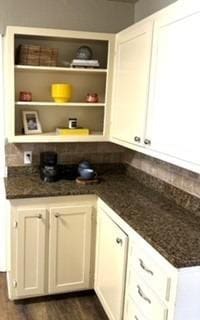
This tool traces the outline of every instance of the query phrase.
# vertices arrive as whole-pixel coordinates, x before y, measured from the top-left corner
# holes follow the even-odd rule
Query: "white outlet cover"
[[[24,154],[24,164],[31,164],[32,162],[32,151],[25,151]]]

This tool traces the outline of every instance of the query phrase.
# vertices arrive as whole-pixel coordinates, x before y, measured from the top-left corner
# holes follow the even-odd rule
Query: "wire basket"
[[[17,48],[16,57],[16,64],[24,65],[41,66],[55,66],[57,65],[58,55],[58,49],[54,48],[45,48],[41,47],[38,45],[21,45]]]

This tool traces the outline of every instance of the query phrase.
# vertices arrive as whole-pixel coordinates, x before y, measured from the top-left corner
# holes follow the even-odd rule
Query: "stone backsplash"
[[[68,164],[77,163],[82,160],[86,159],[94,163],[121,163],[122,154],[125,149],[115,144],[110,143],[106,142],[99,143],[93,142],[95,143],[65,143],[29,144],[7,144],[5,154],[6,152],[6,167],[15,167],[24,166],[24,151],[32,151],[32,157],[33,155],[32,164],[34,165],[38,165],[40,160],[40,152],[49,151],[54,151],[58,153],[58,162],[61,164]]]
[[[123,154],[122,158],[122,162],[130,165],[135,168],[143,171],[149,174],[154,177],[158,178],[178,188],[196,196],[200,198],[200,175],[196,173],[187,170],[168,163],[140,153],[126,149],[126,150]]]

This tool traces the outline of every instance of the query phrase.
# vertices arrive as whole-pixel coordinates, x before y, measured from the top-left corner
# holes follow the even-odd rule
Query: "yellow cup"
[[[67,83],[65,84],[52,84],[51,87],[51,92],[52,98],[53,98],[55,102],[60,103],[69,102],[72,96],[72,88],[71,84],[67,84]]]

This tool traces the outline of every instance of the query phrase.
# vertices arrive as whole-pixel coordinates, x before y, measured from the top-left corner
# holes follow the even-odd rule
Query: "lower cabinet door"
[[[16,279],[12,279],[13,285],[16,289],[16,295],[18,298],[44,294],[44,290],[45,262],[45,256],[46,250],[45,246],[46,234],[46,209],[35,208],[33,209],[17,210],[15,218],[16,230],[16,243],[12,244],[15,246],[16,272]]]
[[[63,206],[61,207],[50,208],[50,228],[49,251],[49,293],[67,292],[89,288],[90,282],[90,272],[91,250],[91,230],[92,206]]]
[[[98,214],[98,221],[97,225],[98,233],[97,237],[95,277],[95,290],[110,320],[121,320],[123,315],[124,295],[124,288],[126,269],[127,247],[128,240],[127,236],[110,218],[102,209],[99,209]]]

